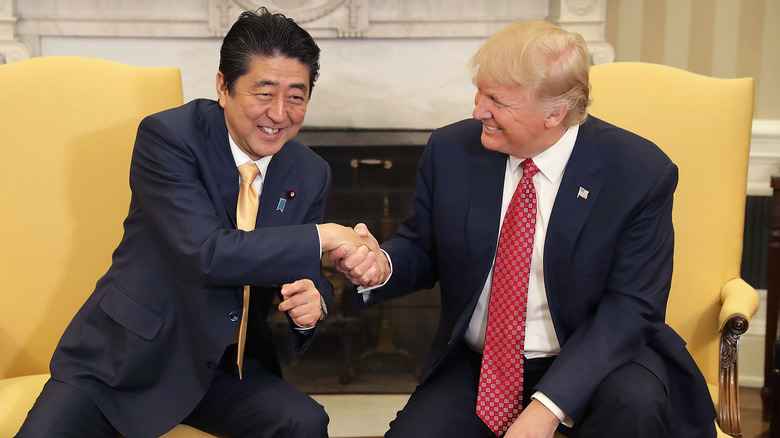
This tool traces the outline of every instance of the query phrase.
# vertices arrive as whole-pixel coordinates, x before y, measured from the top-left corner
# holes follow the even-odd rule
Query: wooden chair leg
[[[718,424],[723,432],[735,438],[742,438],[740,413],[738,375],[738,346],[740,336],[748,330],[748,321],[742,317],[734,317],[727,322],[722,330],[720,347],[721,355],[720,364],[718,411]]]

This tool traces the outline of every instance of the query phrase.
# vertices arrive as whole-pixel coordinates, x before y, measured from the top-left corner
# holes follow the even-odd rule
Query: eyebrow
[[[266,86],[278,86],[279,82],[274,80],[266,79],[262,79],[254,83],[254,88],[260,88]],[[289,87],[294,88],[301,90],[303,92],[308,92],[308,86],[303,83],[291,83]]]

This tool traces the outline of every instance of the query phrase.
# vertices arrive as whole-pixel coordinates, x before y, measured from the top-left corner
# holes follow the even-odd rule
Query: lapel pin
[[[582,187],[580,187],[577,196],[577,198],[580,198],[587,199],[589,193],[590,192]]]
[[[293,190],[289,190],[285,193],[285,197],[279,199],[276,210],[282,212],[283,212],[287,202],[287,200],[291,200],[296,197],[296,192]]]

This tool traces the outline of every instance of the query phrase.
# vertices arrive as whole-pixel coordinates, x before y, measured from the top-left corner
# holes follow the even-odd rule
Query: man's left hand
[[[283,301],[279,304],[278,309],[282,312],[287,312],[294,322],[303,328],[313,328],[323,315],[320,306],[320,294],[312,281],[308,279],[303,279],[292,283],[284,285],[281,290]]]
[[[552,438],[560,422],[557,416],[540,402],[534,399],[521,413],[514,423],[510,427],[503,438]]]

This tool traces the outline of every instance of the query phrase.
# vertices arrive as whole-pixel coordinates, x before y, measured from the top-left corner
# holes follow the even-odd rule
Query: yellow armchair
[[[591,67],[592,100],[591,114],[650,139],[663,149],[679,167],[679,185],[675,195],[673,214],[675,233],[674,271],[666,321],[686,340],[689,349],[708,382],[718,413],[719,436],[741,437],[737,368],[737,349],[740,335],[747,330],[750,319],[757,311],[759,298],[755,290],[740,278],[740,269],[753,108],[753,78],[723,79],[707,77],[666,66],[644,63],[613,63]]]
[[[0,203],[2,210],[0,217],[0,413],[0,436],[14,436],[48,377],[48,364],[55,346],[66,326],[110,264],[112,252],[122,236],[122,221],[127,212],[130,195],[128,180],[130,157],[138,124],[145,115],[182,104],[182,87],[179,68],[147,68],[88,58],[59,56],[34,58],[0,66]],[[180,425],[170,436],[208,436]]]

